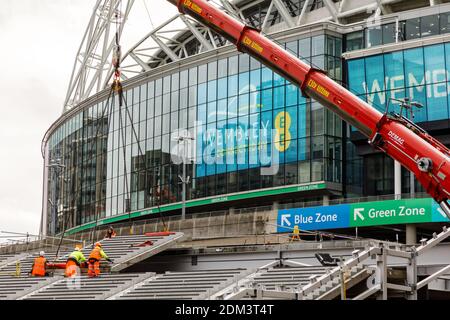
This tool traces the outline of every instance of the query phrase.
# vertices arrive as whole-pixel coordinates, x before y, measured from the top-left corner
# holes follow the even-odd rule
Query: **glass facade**
[[[408,96],[412,101],[420,102],[424,108],[414,110],[414,122],[418,123],[449,119],[450,113],[450,73],[450,43],[445,43],[403,50],[355,59],[348,61],[348,83],[350,90],[382,112],[386,110],[399,112],[398,102],[390,101],[391,97],[398,100]],[[385,155],[379,154],[367,155],[363,157],[357,156],[353,153],[354,147],[351,143],[348,147],[347,161],[347,184],[359,187],[364,195],[394,194],[394,180],[393,175],[394,161]],[[409,192],[409,171],[402,169],[402,192]],[[425,191],[416,181],[415,192]],[[355,174],[363,177],[359,179],[351,178]]]
[[[399,111],[398,102],[390,101],[390,97],[398,100],[408,96],[412,101],[420,102],[424,107],[415,111],[415,122],[420,122],[449,119],[449,109],[450,79],[449,75],[450,65],[450,43],[446,43],[392,52],[348,61],[348,83],[351,90],[383,113],[388,106],[390,111]]]
[[[207,63],[184,69],[144,83],[125,92],[125,96],[128,112],[115,101],[102,101],[73,116],[53,132],[48,141],[48,154],[50,163],[58,162],[65,167],[50,167],[48,178],[48,197],[57,207],[57,214],[52,211],[56,206],[50,206],[47,216],[58,216],[55,232],[106,217],[181,201],[181,185],[179,181],[182,166],[172,161],[171,152],[179,147],[179,141],[174,140],[174,133],[184,130],[193,133],[196,148],[195,163],[187,166],[187,175],[191,177],[187,192],[187,200],[238,192],[318,181],[342,182],[342,121],[315,101],[303,97],[297,88],[247,55],[241,54],[224,58],[212,59]],[[302,59],[328,71],[330,76],[338,81],[342,81],[342,39],[328,35],[320,35],[284,43],[286,48]],[[256,151],[263,148],[279,151],[279,167],[275,175],[261,175],[261,167],[266,166]],[[261,135],[252,134],[254,128],[271,128],[277,135],[263,141]],[[208,163],[198,150],[208,150],[214,161]],[[105,111],[112,103],[112,112]],[[226,138],[233,132],[231,141]]]
[[[421,38],[442,34],[450,33],[450,12],[445,12],[439,14],[426,16],[405,20],[399,21],[398,26],[395,22],[372,26],[363,29],[363,30],[350,33],[346,35],[346,51],[350,51],[363,49],[398,42]]]

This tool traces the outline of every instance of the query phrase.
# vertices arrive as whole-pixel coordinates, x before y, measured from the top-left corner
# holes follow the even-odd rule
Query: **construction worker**
[[[110,262],[112,262],[112,261],[105,253],[102,248],[102,243],[98,242],[94,244],[94,248],[91,253],[89,257],[88,264],[89,262],[88,275],[90,277],[95,277],[99,275],[100,275],[100,261],[102,258]]]
[[[73,277],[77,276],[79,268],[80,268],[82,263],[86,261],[86,259],[82,252],[80,247],[78,245],[75,249],[75,251],[71,253],[66,263],[65,276],[68,277]]]
[[[107,238],[112,239],[110,238],[116,237],[116,233],[113,227],[111,226],[110,226],[107,231],[105,238],[105,239]]]
[[[296,240],[300,240],[300,230],[298,226],[299,225],[295,225],[293,230],[293,234],[291,240],[292,241]]]
[[[32,267],[31,275],[34,276],[43,277],[48,276],[48,273],[46,272],[47,266],[47,261],[45,257],[45,253],[44,251],[40,251],[39,256],[36,258],[35,259],[33,264]]]

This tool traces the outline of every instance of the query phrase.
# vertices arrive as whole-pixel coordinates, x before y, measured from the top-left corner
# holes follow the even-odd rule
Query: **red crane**
[[[322,71],[309,66],[261,34],[259,30],[248,26],[210,4],[205,0],[167,0],[177,6],[180,13],[189,15],[201,23],[212,29],[235,45],[239,51],[247,53],[300,88],[304,95],[314,99],[337,114],[348,123],[355,127],[366,136],[372,146],[384,152],[414,173],[420,183],[441,207],[445,213],[450,219],[450,150],[419,127],[407,119],[399,115],[383,114],[331,79]]]

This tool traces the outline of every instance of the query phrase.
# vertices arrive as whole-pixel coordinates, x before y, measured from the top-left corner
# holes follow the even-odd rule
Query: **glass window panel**
[[[198,67],[198,83],[203,83],[207,81],[207,65],[202,65]]]
[[[217,121],[226,120],[227,116],[227,107],[228,107],[227,103],[227,99],[222,99],[224,100],[219,100],[217,104]]]
[[[337,57],[341,57],[342,53],[342,39],[340,38],[335,38],[335,45],[336,51],[335,56]]]
[[[198,121],[201,121],[202,124],[206,124],[207,122],[207,106],[206,104],[202,104],[198,106]]]
[[[239,74],[239,94],[243,94],[244,93],[249,92],[249,80],[250,76],[249,72],[244,72]]]
[[[239,72],[244,72],[249,71],[250,63],[249,56],[246,54],[240,54],[239,57]]]
[[[384,107],[386,100],[385,94],[379,92],[385,90],[385,82],[383,66],[383,58],[382,54],[377,56],[369,57],[365,59],[366,81],[367,86],[365,91],[368,93],[368,102],[376,107],[381,108],[378,110],[384,110]]]
[[[162,114],[162,98],[163,97],[159,96],[155,98],[155,115],[158,116]]]
[[[228,59],[228,75],[234,75],[238,73],[239,72],[238,57],[239,56],[233,56]]]
[[[189,127],[187,126],[188,120],[188,114],[187,109],[183,109],[179,111],[180,118],[179,123],[179,127],[183,129],[187,129]]]
[[[442,13],[441,12],[439,21],[440,25],[440,33],[442,34],[450,32],[450,13]]]
[[[261,97],[262,111],[271,110],[272,110],[273,93],[273,89],[268,89],[261,91]]]
[[[208,123],[216,122],[217,120],[217,112],[216,107],[217,109],[217,103],[215,102],[210,102],[209,104],[208,102],[207,109],[208,117],[207,119]]]
[[[166,76],[165,78],[164,76],[163,85],[163,94],[166,94],[170,92],[171,84],[171,78],[170,76]]]
[[[243,95],[239,95],[239,116],[245,115],[249,114],[249,94],[245,94]]]
[[[320,56],[316,56],[311,58],[311,62],[313,66],[319,69],[325,70],[325,56],[323,55]]]
[[[145,101],[147,98],[147,83],[140,86],[140,101]]]
[[[445,55],[444,48],[443,44],[436,45],[424,47],[424,55],[426,78],[426,83],[434,83],[439,82],[446,81]]]
[[[171,96],[170,93],[163,95],[163,101],[162,110],[163,114],[168,113],[169,113],[171,109],[170,102],[171,101],[170,96]]]
[[[327,52],[325,52],[329,55],[334,56],[336,55],[335,38],[331,36],[327,36],[326,38],[327,44]]]
[[[260,69],[261,67],[261,63],[252,57],[250,57],[250,68],[251,70]]]
[[[174,73],[176,74],[172,74],[171,81],[171,91],[177,91],[179,88],[179,78],[180,78],[178,73]]]
[[[217,79],[217,61],[213,61],[208,64],[208,80],[213,80]]]
[[[272,87],[273,85],[273,73],[269,68],[265,67],[263,67],[262,70],[262,87],[263,89]]]
[[[375,46],[381,45],[382,43],[382,30],[380,26],[374,26],[376,27],[371,27],[366,29],[366,47],[369,48]]]
[[[406,40],[417,39],[415,38],[420,38],[421,33],[420,32],[420,18],[414,18],[416,19],[412,19],[406,20],[405,25],[405,34]]]
[[[197,83],[197,73],[198,75],[197,67],[196,67],[189,69],[189,86],[196,85]]]
[[[275,109],[278,108],[284,108],[285,104],[285,86],[280,86],[282,87],[275,87],[273,90],[273,105]]]
[[[298,106],[298,137],[300,138],[305,137],[310,135],[310,124],[308,111],[307,104],[303,104]]]
[[[166,133],[170,132],[174,132],[179,127],[178,124],[178,112],[174,112],[170,114],[170,130]]]
[[[288,140],[297,139],[298,133],[298,127],[297,123],[298,119],[298,110],[297,106],[292,107],[286,108],[286,121],[285,125],[286,135],[286,140]]]
[[[170,111],[172,112],[178,110],[179,104],[179,91],[174,91],[176,92],[172,92],[171,97],[171,104]]]
[[[225,58],[218,61],[218,78],[226,77],[228,72],[228,59]]]
[[[183,109],[187,107],[188,105],[188,89],[186,88],[184,88],[180,90],[179,103],[180,110],[181,109]]]
[[[152,81],[148,83],[148,99],[153,98],[155,95],[155,83],[156,82]]]
[[[162,79],[157,79],[155,82],[155,96],[159,96],[162,95]]]
[[[391,24],[386,24],[382,26],[382,34],[383,44],[395,43],[396,38],[395,31],[396,30],[395,23],[389,23]]]
[[[312,37],[312,50],[311,54],[312,56],[321,55],[325,53],[325,36],[323,35],[320,36]]]
[[[439,15],[431,15],[429,16],[421,17],[421,33],[422,37],[431,36],[439,34]]]
[[[311,56],[311,38],[306,38],[304,39],[300,39],[299,42],[299,57],[308,58]]]
[[[189,111],[188,123],[189,127],[193,127],[198,119],[197,118],[197,108],[195,107],[190,107],[188,113]]]
[[[154,124],[155,128],[154,135],[156,136],[160,136],[162,132],[161,129],[161,124],[162,118],[163,117],[159,116],[155,118],[155,122]]]
[[[348,51],[363,49],[364,47],[364,32],[362,31],[358,31],[347,34],[346,38],[346,42],[347,50]]]
[[[349,84],[349,88],[352,92],[356,94],[360,94],[365,92],[364,84],[366,83],[365,78],[365,68],[364,64],[365,62],[364,58],[360,58],[362,59],[356,59],[348,61],[349,78],[348,80]]]
[[[238,77],[237,75],[233,75],[233,76],[228,77],[228,97],[233,96],[238,94]]]
[[[312,131],[312,135],[319,135],[324,133],[324,110],[322,106],[318,103],[314,101],[311,105],[311,111]]]
[[[298,56],[298,42],[296,41],[293,41],[286,43],[286,50],[292,54],[296,56]]]
[[[404,78],[403,53],[402,51],[395,52],[384,54],[384,63],[386,83],[385,87],[389,90],[393,90],[397,89],[404,88],[405,84]]]
[[[238,108],[238,97],[232,97],[228,99],[228,118],[233,118],[237,116]]]
[[[250,91],[256,91],[260,89],[261,83],[261,71],[262,70],[258,69],[250,72]]]
[[[215,80],[213,80],[208,82],[208,102],[213,101],[217,99],[217,81]]]
[[[217,83],[218,90],[217,91],[218,97],[216,98],[221,99],[228,97],[227,96],[227,92],[228,88],[227,87],[228,80],[226,77],[218,80]]]
[[[191,87],[189,87],[189,106],[193,106],[197,105],[197,87],[195,86]]]
[[[180,88],[184,88],[188,87],[189,75],[189,74],[188,70],[185,70],[180,73]]]
[[[198,85],[198,95],[197,100],[198,98],[198,104],[201,104],[206,103],[207,99],[207,84],[205,83],[203,83]]]

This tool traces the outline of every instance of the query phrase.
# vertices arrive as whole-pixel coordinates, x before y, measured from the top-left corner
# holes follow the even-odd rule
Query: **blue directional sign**
[[[294,226],[298,226],[300,230],[317,230],[345,228],[350,226],[349,217],[350,206],[347,203],[342,205],[328,206],[305,208],[289,209],[279,210],[277,222],[278,227],[277,232],[292,232]]]

